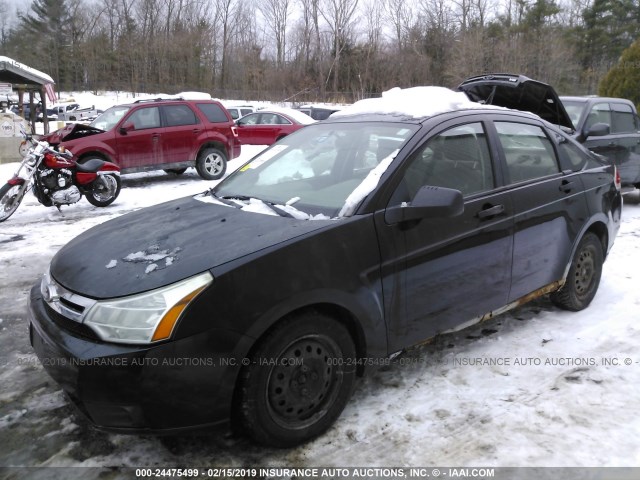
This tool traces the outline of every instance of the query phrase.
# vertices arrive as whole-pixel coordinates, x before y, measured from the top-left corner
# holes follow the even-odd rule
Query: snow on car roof
[[[333,114],[332,118],[347,116],[367,114],[385,114],[400,115],[415,118],[421,118],[430,117],[440,113],[468,109],[502,109],[504,108],[481,104],[469,100],[465,93],[454,91],[444,87],[429,86],[402,89],[397,87],[382,93],[382,97],[361,100]]]
[[[317,122],[307,115],[297,110],[292,109],[283,107],[269,106],[260,112],[268,112],[281,113],[286,115],[290,117],[296,121],[301,124],[309,124]]]

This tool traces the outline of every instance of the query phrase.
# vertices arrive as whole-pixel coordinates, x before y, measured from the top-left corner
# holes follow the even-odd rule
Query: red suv
[[[109,160],[119,165],[123,173],[162,169],[168,172],[180,174],[193,165],[201,177],[207,180],[219,179],[225,174],[227,161],[240,155],[241,148],[237,135],[237,129],[227,110],[215,100],[155,99],[151,100],[140,100],[131,104],[115,106],[107,110],[89,125],[71,124],[42,138],[54,146],[60,144],[71,150],[81,163],[94,157]]]

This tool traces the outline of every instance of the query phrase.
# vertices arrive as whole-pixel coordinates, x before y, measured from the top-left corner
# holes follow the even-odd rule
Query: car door
[[[630,105],[625,103],[611,101],[610,104],[612,112],[611,137],[611,142],[615,144],[615,163],[619,170],[623,184],[638,184],[640,181],[640,127],[637,116]]]
[[[397,206],[410,201],[421,187],[429,185],[460,190],[464,196],[464,213],[453,218],[427,218],[417,221],[388,224],[383,213],[375,216],[382,258],[382,274],[390,353],[505,306],[509,292],[512,249],[512,207],[509,193],[497,188],[499,176],[495,169],[484,122],[477,121],[461,122],[457,121],[444,126],[419,146],[401,170],[401,178],[386,208]]]
[[[177,104],[175,105],[166,105],[161,107],[164,124],[164,130],[162,136],[161,146],[162,152],[162,163],[178,163],[196,159],[192,157],[198,137],[204,130],[203,126],[193,110],[186,104]]]
[[[555,145],[548,130],[534,121],[497,119],[493,123],[500,147],[505,183],[511,186],[509,190],[514,211],[514,226],[513,261],[509,302],[515,301],[537,290],[550,285],[562,278],[577,237],[580,233],[585,220],[589,216],[579,172],[561,169]]]
[[[238,129],[238,137],[241,143],[242,144],[251,145],[255,144],[260,145],[260,139],[258,123],[261,115],[260,113],[253,113],[245,116],[236,121]]]
[[[163,130],[161,126],[159,106],[145,106],[133,110],[129,115],[122,120],[116,129],[116,142],[119,155],[119,166],[124,169],[136,169],[155,164],[162,154],[161,143]]]

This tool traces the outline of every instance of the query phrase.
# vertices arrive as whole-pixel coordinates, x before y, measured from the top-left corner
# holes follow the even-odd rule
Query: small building
[[[5,56],[0,56],[0,102],[8,102],[9,94],[17,93],[18,100],[17,113],[31,125],[31,131],[35,133],[35,124],[37,117],[37,105],[43,113],[44,132],[49,133],[49,122],[46,114],[47,108],[47,100],[55,101],[54,81],[50,76],[10,58]],[[13,118],[13,134],[9,136],[9,127],[2,128],[6,135],[0,135],[0,163],[10,161],[20,160],[17,146],[21,141],[19,128],[17,124],[19,120]],[[6,111],[2,113],[6,116],[4,123],[9,124],[9,115]],[[25,104],[25,94],[29,95],[28,100]],[[37,94],[39,98],[35,99]],[[28,111],[28,115],[24,114]]]

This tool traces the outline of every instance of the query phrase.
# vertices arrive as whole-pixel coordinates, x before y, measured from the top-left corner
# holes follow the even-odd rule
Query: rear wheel
[[[4,221],[7,219],[16,211],[28,189],[29,183],[25,181],[23,184],[17,185],[5,184],[0,190],[0,222]]]
[[[263,444],[278,447],[290,447],[312,439],[329,428],[342,412],[352,393],[355,377],[355,348],[353,341],[346,327],[332,318],[318,312],[309,312],[285,321],[264,338],[241,373],[239,417],[245,431],[255,440]]]
[[[602,244],[597,236],[592,233],[587,233],[582,239],[579,244],[570,267],[566,282],[563,287],[551,296],[552,301],[561,308],[573,311],[578,311],[587,307],[594,298],[598,288],[602,272],[604,257]]]
[[[196,170],[201,177],[206,180],[216,180],[222,178],[222,177],[226,171],[227,161],[225,154],[217,148],[205,148],[200,153],[196,161]]]
[[[105,207],[111,204],[119,195],[121,188],[121,181],[119,175],[111,174],[102,174],[91,184],[90,189],[86,193],[87,200],[93,205],[99,207]]]

